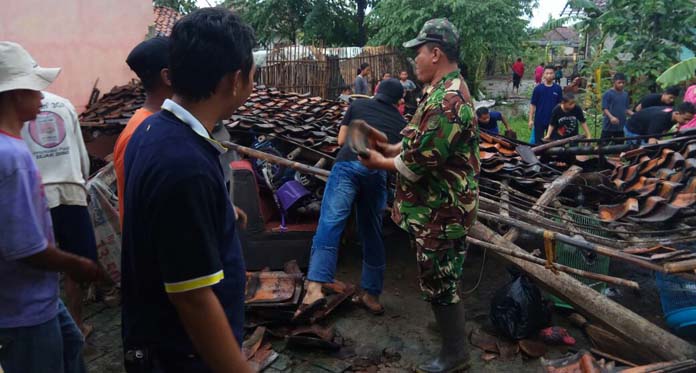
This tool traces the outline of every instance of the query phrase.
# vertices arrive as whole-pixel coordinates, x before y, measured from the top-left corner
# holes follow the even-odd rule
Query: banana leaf
[[[672,66],[659,76],[656,81],[663,87],[665,87],[678,84],[691,79],[695,76],[696,64],[696,57],[693,57],[680,62]]]

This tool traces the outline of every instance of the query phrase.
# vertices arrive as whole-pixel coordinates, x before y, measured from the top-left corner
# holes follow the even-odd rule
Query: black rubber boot
[[[436,357],[423,363],[417,367],[416,371],[420,373],[439,373],[458,372],[463,371],[469,368],[469,354],[468,345],[465,327],[465,315],[463,303],[456,303],[458,304],[444,306],[432,304],[433,312],[440,331],[442,343],[440,354]]]

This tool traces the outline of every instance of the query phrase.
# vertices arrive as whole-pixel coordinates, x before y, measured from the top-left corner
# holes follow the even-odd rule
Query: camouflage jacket
[[[404,229],[418,237],[436,239],[455,239],[464,237],[475,220],[478,206],[478,179],[480,166],[479,145],[479,130],[473,119],[473,107],[463,99],[464,81],[457,70],[445,76],[438,84],[428,89],[411,121],[403,130],[402,153],[396,157],[395,162],[398,171],[393,216],[394,221]]]

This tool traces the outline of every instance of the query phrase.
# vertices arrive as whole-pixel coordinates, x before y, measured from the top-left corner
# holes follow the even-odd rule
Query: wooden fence
[[[338,48],[328,48],[297,45],[273,49],[267,54],[265,65],[259,68],[255,78],[257,83],[275,87],[285,91],[292,91],[300,93],[309,93],[314,96],[320,96],[327,99],[335,99],[341,92],[342,86],[352,86],[359,67],[362,63],[368,63],[371,67],[372,73],[369,79],[370,93],[384,73],[389,72],[396,78],[401,70],[407,70],[413,80],[412,69],[409,62],[401,52],[394,48],[390,47]]]

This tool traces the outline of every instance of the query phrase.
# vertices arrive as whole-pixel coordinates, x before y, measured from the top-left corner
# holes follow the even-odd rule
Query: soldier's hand
[[[534,122],[533,120],[529,120],[528,125],[528,127],[531,131],[533,128]]]

